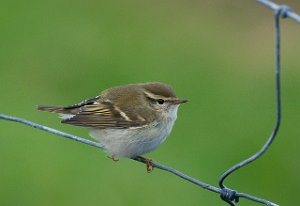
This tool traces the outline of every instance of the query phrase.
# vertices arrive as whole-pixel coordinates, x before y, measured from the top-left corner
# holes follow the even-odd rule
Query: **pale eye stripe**
[[[145,91],[145,93],[144,91],[145,95],[152,99],[157,99],[157,95],[153,94],[149,92]]]
[[[158,99],[162,99],[166,101],[171,101],[175,98],[169,97],[164,97],[166,96],[157,95],[146,91],[143,93],[151,99],[158,100]]]

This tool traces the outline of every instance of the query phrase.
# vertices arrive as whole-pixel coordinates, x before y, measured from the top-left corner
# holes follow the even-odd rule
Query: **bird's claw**
[[[149,172],[150,174],[153,170],[153,161],[151,159],[147,159],[145,162],[148,174]]]

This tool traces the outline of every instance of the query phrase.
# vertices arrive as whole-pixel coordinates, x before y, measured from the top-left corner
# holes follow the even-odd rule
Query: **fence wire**
[[[232,206],[236,205],[240,198],[244,198],[250,200],[270,206],[278,206],[278,205],[270,201],[260,198],[244,193],[238,192],[225,186],[224,182],[227,177],[234,172],[252,162],[260,157],[265,153],[272,143],[275,138],[280,126],[281,118],[281,105],[280,72],[281,67],[280,48],[280,18],[289,18],[294,20],[300,24],[300,17],[297,13],[293,12],[291,8],[285,5],[280,5],[276,4],[271,1],[267,0],[256,0],[260,3],[271,9],[275,12],[274,16],[275,22],[275,60],[276,64],[275,68],[276,96],[276,112],[277,116],[276,120],[275,127],[267,141],[259,151],[250,157],[235,165],[226,171],[221,177],[219,181],[219,188],[203,182],[189,176],[173,168],[164,165],[157,162],[153,162],[153,167],[169,172],[179,177],[203,188],[216,193],[220,194],[222,200],[223,200]],[[0,114],[0,119],[17,122],[45,131],[61,136],[86,144],[92,146],[99,148],[104,148],[102,144],[95,142],[73,135],[56,130],[21,118]],[[138,158],[131,158],[134,160],[145,164],[147,163],[147,159],[136,157]]]
[[[276,94],[276,121],[275,126],[272,132],[267,141],[259,151],[250,157],[233,166],[224,173],[221,177],[219,181],[219,186],[223,191],[221,194],[221,198],[226,202],[233,206],[235,206],[234,202],[238,202],[238,196],[236,195],[234,190],[227,188],[224,184],[225,179],[231,174],[241,168],[254,161],[263,155],[267,150],[270,146],[274,140],[279,130],[281,121],[281,89],[280,84],[281,86],[280,79],[281,63],[280,30],[280,18],[285,18],[289,17],[299,23],[300,23],[300,16],[294,12],[292,10],[289,6],[283,5],[278,5],[268,0],[258,0],[256,1],[270,8],[274,11],[275,29],[275,80],[276,84],[275,88]]]

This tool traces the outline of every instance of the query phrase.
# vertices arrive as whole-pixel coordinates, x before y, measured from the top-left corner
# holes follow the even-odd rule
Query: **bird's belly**
[[[150,152],[157,148],[161,144],[162,144],[170,133],[173,127],[174,121],[173,121],[163,127],[159,124],[154,125],[142,128],[128,129],[92,129],[89,134],[94,138],[102,143],[107,153],[111,155],[115,158],[122,157],[133,157],[145,154]]]

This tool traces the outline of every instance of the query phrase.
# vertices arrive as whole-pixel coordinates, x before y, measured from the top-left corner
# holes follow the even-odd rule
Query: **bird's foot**
[[[152,172],[154,168],[153,167],[153,161],[154,160],[150,159],[140,156],[137,157],[138,159],[139,160],[146,164],[146,168],[148,173]]]

